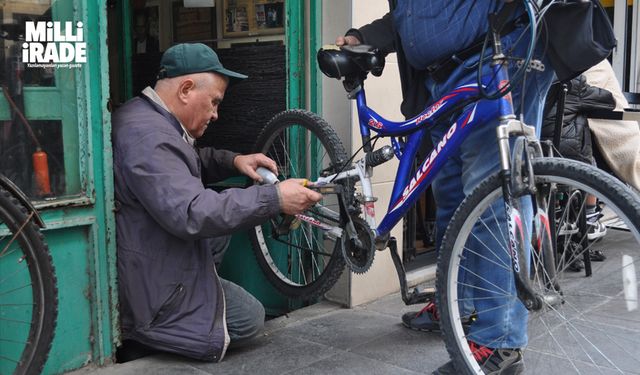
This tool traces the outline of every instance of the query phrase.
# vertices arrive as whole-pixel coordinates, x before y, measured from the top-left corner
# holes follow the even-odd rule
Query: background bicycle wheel
[[[54,333],[57,315],[57,296],[56,279],[48,249],[39,230],[16,199],[4,189],[0,188],[0,374],[36,374],[40,372],[47,358]]]

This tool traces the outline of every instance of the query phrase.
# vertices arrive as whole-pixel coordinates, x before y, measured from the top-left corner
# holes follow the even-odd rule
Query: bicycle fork
[[[542,152],[535,134],[535,128],[525,125],[513,117],[503,120],[497,130],[500,157],[502,186],[506,217],[508,225],[508,249],[512,264],[512,268],[518,297],[527,309],[531,311],[539,310],[545,305],[553,306],[562,302],[555,276],[555,263],[546,204],[537,194],[531,159],[533,151],[533,156],[541,156]],[[543,275],[548,290],[553,292],[543,294],[535,293],[531,285],[528,261],[533,263],[533,257],[543,258]],[[527,245],[519,199],[526,196],[533,197],[532,202],[535,218],[532,229],[533,237],[533,242]],[[512,135],[518,136],[515,143],[513,160],[512,161],[509,140]],[[525,246],[532,246],[531,254],[527,254]]]

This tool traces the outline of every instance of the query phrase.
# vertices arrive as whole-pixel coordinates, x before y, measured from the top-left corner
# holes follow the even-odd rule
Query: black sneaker
[[[524,373],[524,366],[522,354],[520,349],[493,349],[485,347],[469,341],[470,348],[476,360],[479,364],[485,375],[512,375]],[[439,375],[457,374],[459,373],[455,368],[452,361],[450,361],[436,370],[432,374]]]
[[[589,249],[589,256],[591,261],[595,261],[600,262],[606,260],[606,257],[602,251],[598,250]]]
[[[568,265],[567,270],[573,272],[580,272],[585,268],[585,264],[583,259],[575,259]]]
[[[563,266],[565,270],[573,272],[578,272],[582,271],[585,267],[582,252],[583,254],[583,247],[579,244],[573,241],[572,241],[567,244],[563,246],[564,256],[564,262]]]
[[[431,300],[429,300],[423,309],[419,311],[408,312],[402,315],[402,324],[406,327],[414,330],[426,332],[440,332],[440,317],[435,303]],[[463,328],[466,333],[470,325],[477,316],[473,313],[470,318],[463,318]]]
[[[440,331],[440,323],[439,314],[436,306],[434,302],[430,300],[427,303],[424,308],[419,311],[408,312],[402,315],[402,324],[406,327],[414,330],[426,332],[435,332]]]

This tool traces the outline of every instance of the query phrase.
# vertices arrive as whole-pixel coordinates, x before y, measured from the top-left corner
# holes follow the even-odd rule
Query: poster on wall
[[[224,38],[274,34],[279,34],[284,32],[284,1],[268,0],[225,0],[223,8],[224,20],[224,26],[223,30]]]

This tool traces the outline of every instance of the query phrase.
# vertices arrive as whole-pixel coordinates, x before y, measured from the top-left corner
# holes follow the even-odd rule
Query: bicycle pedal
[[[425,303],[429,301],[435,300],[435,288],[426,288],[421,291],[416,288],[409,294],[409,301],[408,305],[419,304]]]
[[[563,226],[559,229],[558,234],[560,236],[565,236],[577,234],[579,231],[578,227],[573,223],[566,223],[562,225]]]
[[[545,71],[545,65],[540,60],[534,59],[530,61],[526,71],[529,72],[532,70],[536,70],[541,72]],[[522,59],[518,59],[516,63],[517,67],[521,68],[524,62],[524,60]]]

